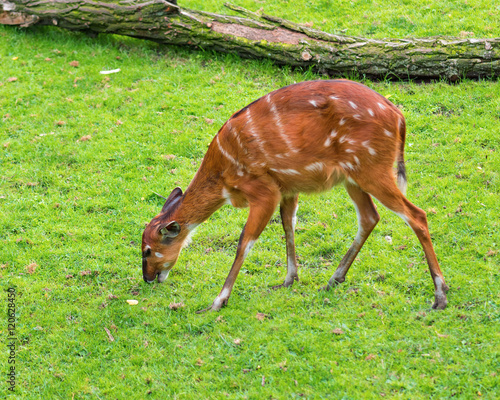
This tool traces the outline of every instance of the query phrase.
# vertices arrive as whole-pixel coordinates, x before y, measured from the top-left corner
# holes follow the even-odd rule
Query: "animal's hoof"
[[[442,310],[446,308],[447,304],[447,300],[445,296],[436,296],[435,301],[435,302],[432,307],[432,309],[438,310]]]

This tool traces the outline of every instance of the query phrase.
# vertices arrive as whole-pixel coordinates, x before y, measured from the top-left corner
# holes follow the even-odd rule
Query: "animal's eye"
[[[149,257],[151,254],[151,248],[148,247],[145,251],[143,251],[142,257],[145,258]]]

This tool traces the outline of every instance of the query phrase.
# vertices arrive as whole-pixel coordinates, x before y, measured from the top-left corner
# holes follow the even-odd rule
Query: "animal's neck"
[[[209,160],[204,159],[198,171],[186,190],[184,194],[179,207],[175,213],[180,223],[197,225],[203,222],[207,219],[219,208],[223,205],[224,201],[222,194],[222,187],[221,172],[216,169],[208,162]]]

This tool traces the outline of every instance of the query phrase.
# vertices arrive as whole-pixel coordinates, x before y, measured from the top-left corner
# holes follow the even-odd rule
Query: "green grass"
[[[21,30],[0,26],[0,279],[5,313],[8,287],[17,287],[17,388],[12,398],[178,399],[345,398],[482,398],[499,398],[499,207],[500,83],[496,81],[465,81],[460,84],[362,81],[396,103],[407,117],[408,131],[406,153],[410,199],[427,211],[434,244],[450,289],[448,309],[432,313],[433,287],[421,249],[413,232],[397,217],[379,205],[382,218],[350,270],[346,282],[327,294],[316,290],[328,280],[353,239],[357,227],[355,211],[342,187],[317,196],[302,196],[298,214],[297,246],[300,280],[290,289],[270,290],[270,286],[283,282],[286,271],[285,243],[277,212],[242,268],[228,306],[218,313],[194,314],[212,302],[228,273],[247,211],[224,207],[201,226],[164,285],[143,283],[140,268],[140,238],[144,225],[160,210],[162,202],[153,192],[167,195],[174,186],[187,187],[213,136],[232,113],[270,90],[298,81],[323,77],[232,56],[169,47],[121,37],[101,35],[96,39],[51,28]],[[408,15],[415,27],[381,23],[373,36],[418,36],[476,31],[476,36],[499,36],[498,7],[491,2],[435,2],[427,9],[415,2],[399,2],[388,7],[369,2],[272,2],[260,3],[265,12],[334,32],[349,27],[348,34],[367,35],[373,20],[393,21],[396,15]],[[219,2],[183,2],[190,7],[221,12]],[[0,357],[0,371],[5,377],[8,357],[6,349]],[[118,74],[102,76],[99,70],[121,68]],[[0,337],[7,338],[7,322],[1,319]],[[168,306],[181,301],[186,307],[173,311]],[[126,299],[139,299],[138,306],[127,305]],[[352,27],[345,18],[346,12],[354,16]],[[7,393],[7,384],[2,380],[0,394]],[[238,3],[254,10],[253,1]],[[256,318],[257,313],[267,314],[263,321]]]

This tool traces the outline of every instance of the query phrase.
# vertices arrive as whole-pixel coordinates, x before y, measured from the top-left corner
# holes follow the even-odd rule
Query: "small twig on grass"
[[[167,198],[158,193],[153,191],[153,193],[162,198],[166,200],[167,200]]]

